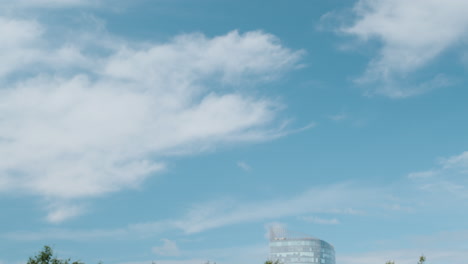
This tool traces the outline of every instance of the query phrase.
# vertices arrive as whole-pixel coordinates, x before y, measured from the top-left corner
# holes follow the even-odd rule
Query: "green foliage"
[[[426,260],[426,257],[423,255],[421,255],[417,264],[424,264]],[[387,261],[386,264],[395,264],[395,262],[393,261]],[[265,264],[267,264],[266,262]]]
[[[30,257],[27,263],[28,264],[84,264],[84,263],[77,261],[71,262],[71,260],[70,259],[62,260],[54,256],[52,248],[48,246],[44,246],[44,249],[35,256],[34,257]]]
[[[274,261],[269,260],[264,263],[265,264],[280,264],[282,263],[278,260]]]
[[[426,260],[426,257],[424,255],[420,256],[420,258],[418,264],[424,264]]]

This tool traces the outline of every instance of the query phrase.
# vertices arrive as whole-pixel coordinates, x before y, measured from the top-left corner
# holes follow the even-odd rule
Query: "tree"
[[[44,249],[35,256],[33,257],[29,257],[27,264],[85,264],[79,261],[75,261],[71,263],[71,259],[67,259],[65,260],[59,259],[55,256],[54,256],[52,248],[49,246],[44,246]]]
[[[418,264],[424,264],[426,260],[425,256],[424,255],[420,256],[420,258]]]
[[[423,255],[421,255],[417,264],[424,264],[426,260],[426,257]],[[395,262],[393,261],[387,261],[386,264],[395,264]],[[266,262],[265,264],[267,264]]]
[[[278,260],[274,261],[270,260],[267,261],[263,264],[280,264],[282,263]]]

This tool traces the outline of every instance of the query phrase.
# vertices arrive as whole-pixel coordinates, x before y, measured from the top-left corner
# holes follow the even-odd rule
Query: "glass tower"
[[[294,237],[284,229],[280,228],[270,228],[270,259],[274,261],[278,260],[284,264],[335,264],[335,253],[334,248],[331,244],[319,239],[305,236],[303,237]]]

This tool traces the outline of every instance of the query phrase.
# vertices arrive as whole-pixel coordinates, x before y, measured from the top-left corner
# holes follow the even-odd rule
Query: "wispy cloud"
[[[48,230],[36,232],[12,232],[3,236],[9,239],[24,240],[37,240],[54,237],[58,239],[73,240],[81,240],[103,238],[118,236],[124,237],[133,236],[144,236],[158,234],[170,230],[177,230],[189,234],[199,233],[204,231],[232,225],[253,222],[274,221],[286,217],[294,217],[312,213],[345,214],[352,215],[361,214],[362,210],[369,208],[383,208],[385,199],[384,191],[378,188],[367,188],[346,184],[314,187],[296,196],[287,198],[277,198],[263,201],[243,202],[230,199],[221,199],[192,205],[182,216],[169,219],[133,224],[119,229],[109,230],[88,230],[76,231],[56,229],[52,232]]]
[[[244,83],[255,88],[255,84],[272,81],[283,73],[296,67],[303,53],[285,48],[275,36],[258,31],[241,34],[236,31],[209,39],[201,34],[182,34],[166,43],[151,44],[130,42],[104,34],[86,37],[97,40],[91,45],[61,41],[60,35],[54,36],[54,43],[48,37],[48,28],[37,21],[0,17],[0,55],[3,61],[0,72],[0,191],[42,196],[47,200],[62,200],[66,203],[138,186],[148,177],[165,169],[163,157],[195,153],[210,150],[215,146],[234,143],[269,140],[288,133],[288,128],[282,127],[283,121],[276,117],[282,106],[280,102],[264,97],[256,97],[243,88]],[[78,207],[53,209],[47,218],[53,222],[59,222],[78,215],[84,211]],[[69,4],[78,4],[84,1],[70,1]],[[55,1],[38,1],[37,3],[51,3]]]
[[[466,176],[468,175],[468,152],[462,152],[464,153],[446,158],[440,158],[436,167],[430,169],[425,171],[415,172],[408,174],[408,177],[414,181],[418,185],[420,189],[434,193],[448,193],[456,196],[460,198],[468,198],[466,190],[468,186],[468,181]]]
[[[437,175],[437,172],[432,170],[428,170],[430,171],[415,172],[408,174],[408,176],[410,179],[419,178],[429,178],[433,177]]]
[[[80,215],[84,213],[86,209],[85,209],[84,205],[79,205],[60,202],[58,204],[56,203],[51,203],[48,207],[48,214],[46,219],[50,222],[53,223],[59,223],[66,220],[73,218]]]
[[[433,198],[425,192],[417,192],[414,186],[405,181],[396,186],[385,188],[360,184],[338,184],[313,187],[299,194],[288,197],[276,197],[271,199],[256,201],[244,201],[232,199],[222,199],[218,197],[214,200],[190,205],[186,211],[180,215],[158,220],[131,224],[121,228],[111,229],[79,230],[55,229],[48,229],[32,232],[25,231],[21,232],[15,231],[2,235],[3,239],[18,240],[42,240],[47,239],[70,240],[92,240],[117,238],[134,239],[160,235],[167,232],[180,232],[186,235],[192,235],[219,228],[249,223],[263,223],[273,221],[281,221],[291,217],[317,224],[336,225],[342,223],[337,215],[347,219],[354,217],[384,217],[391,215],[413,214],[428,209],[431,215],[441,209],[448,210],[446,200],[440,202],[440,196]],[[442,160],[441,166],[456,167],[464,166],[464,155],[459,155]],[[376,260],[374,255],[364,255],[347,259],[348,263],[354,263],[359,260],[366,261]],[[163,246],[157,247],[156,253],[166,247],[179,248],[168,241]],[[398,188],[398,195],[394,195],[393,188]],[[385,254],[380,256],[386,258]]]
[[[450,86],[454,80],[442,74],[438,75],[432,79],[426,79],[412,84],[407,76],[424,67],[448,49],[458,44],[468,34],[468,19],[465,15],[468,11],[468,2],[458,0],[417,0],[413,1],[397,0],[359,0],[353,8],[354,22],[341,28],[340,32],[358,37],[361,41],[366,42],[376,40],[382,43],[378,53],[369,64],[363,76],[356,82],[367,87],[377,87],[368,89],[368,94],[382,94],[389,97],[398,98],[406,97],[422,93],[439,87]]]
[[[196,233],[206,230],[239,223],[277,219],[284,217],[293,216],[309,213],[330,212],[334,210],[341,211],[347,208],[359,207],[365,204],[367,206],[371,203],[368,199],[373,196],[377,196],[378,189],[368,189],[339,184],[323,187],[315,187],[297,196],[287,199],[276,199],[259,202],[241,203],[229,200],[212,202],[193,206],[183,218],[175,222],[176,226],[187,233]]]

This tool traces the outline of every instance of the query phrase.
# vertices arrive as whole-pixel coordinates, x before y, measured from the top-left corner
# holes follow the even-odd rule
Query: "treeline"
[[[72,263],[71,259],[59,259],[54,255],[53,250],[50,246],[44,246],[43,250],[38,253],[34,256],[33,257],[29,257],[27,264],[86,264],[80,261],[73,261]],[[421,255],[417,264],[425,264],[427,258],[423,255]],[[274,261],[268,260],[263,264],[282,264],[279,260]],[[387,261],[386,264],[395,264],[395,262],[393,261]],[[210,264],[210,262],[206,262],[205,264]],[[104,264],[101,262],[97,263],[100,264]],[[158,264],[154,262],[153,262],[152,264]],[[212,263],[215,264],[217,263]]]
[[[30,257],[27,263],[28,264],[83,264],[85,263],[78,261],[73,261],[72,263],[70,259],[59,259],[55,256],[54,256],[52,248],[49,246],[44,246],[43,250],[41,251],[33,257]]]

